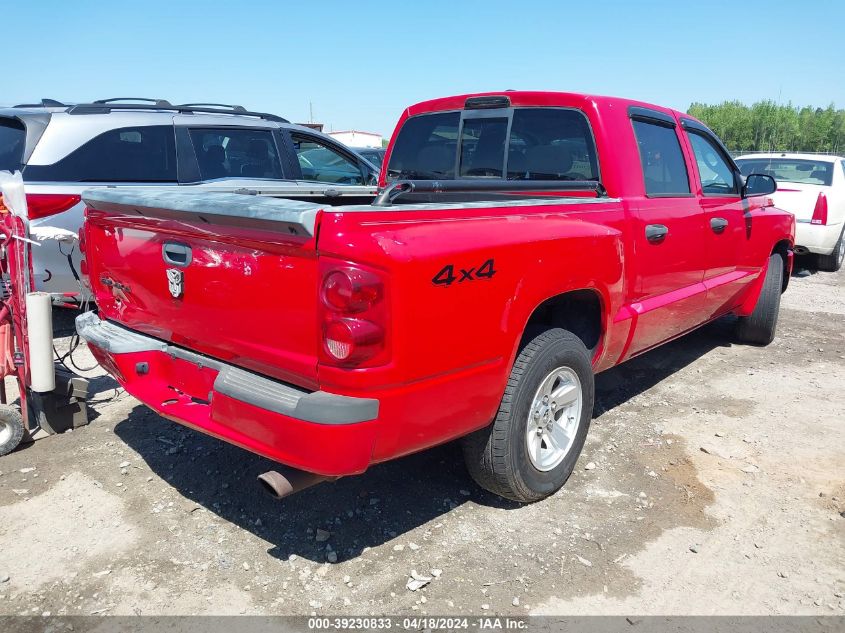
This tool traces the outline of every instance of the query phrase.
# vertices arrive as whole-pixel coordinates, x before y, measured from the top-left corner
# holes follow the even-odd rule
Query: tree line
[[[782,105],[770,100],[764,100],[749,106],[737,101],[728,101],[715,105],[692,103],[687,112],[700,120],[713,130],[731,151],[778,151],[821,152],[845,154],[845,109],[836,109],[832,103],[827,108],[799,107],[788,104]]]

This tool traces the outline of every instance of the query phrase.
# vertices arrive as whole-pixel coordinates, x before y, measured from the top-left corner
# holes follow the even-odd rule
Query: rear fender
[[[559,213],[545,213],[539,208],[528,214],[513,208],[510,215],[436,218],[412,210],[355,217],[352,213],[325,212],[320,231],[320,254],[362,263],[385,272],[391,287],[391,326],[395,347],[392,361],[383,367],[357,371],[355,375],[320,366],[320,385],[333,390],[411,382],[488,363],[510,367],[529,317],[545,300],[572,290],[595,290],[607,312],[620,309],[623,278],[623,252],[621,231]],[[460,209],[465,213],[476,213],[476,209]]]
[[[320,252],[383,270],[390,284],[392,357],[386,365],[351,371],[320,365],[319,384],[324,391],[360,396],[389,389],[415,389],[420,401],[403,410],[401,425],[384,427],[375,450],[374,459],[426,447],[467,433],[488,424],[497,409],[525,328],[533,312],[546,300],[571,290],[591,290],[600,296],[605,315],[620,308],[623,282],[623,238],[618,230],[560,213],[560,206],[531,209],[531,214],[514,207],[497,216],[490,209],[459,208],[464,217],[454,217],[455,209],[417,211],[413,209],[355,217],[354,213],[326,211],[320,228]],[[584,217],[594,210],[591,203],[582,210]],[[484,376],[483,388],[479,388],[477,377]]]
[[[605,354],[612,334],[608,317],[621,307],[624,278],[623,262],[624,254],[621,232],[607,226],[571,219],[568,226],[561,226],[559,236],[551,241],[546,249],[541,250],[538,243],[531,245],[530,254],[526,253],[526,266],[515,288],[511,304],[506,312],[510,352],[506,365],[508,371],[514,362],[531,318],[543,304],[564,294],[582,290],[594,292],[599,300],[601,319],[599,341],[592,353],[595,366]]]

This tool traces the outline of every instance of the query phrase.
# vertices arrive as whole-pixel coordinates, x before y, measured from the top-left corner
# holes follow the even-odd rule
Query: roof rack
[[[169,111],[183,113],[233,114],[245,116],[251,116],[270,121],[282,123],[290,123],[287,119],[271,114],[246,110],[243,106],[205,103],[174,105],[165,100],[140,98],[115,98],[95,101],[89,104],[79,104],[68,107],[67,113],[73,115],[100,114],[123,110],[138,110]],[[141,103],[116,103],[121,101],[135,101]]]
[[[42,98],[40,103],[28,104],[19,104],[12,107],[21,108],[48,107],[65,107],[68,105],[53,99],[47,98]]]
[[[236,105],[215,103],[187,103],[185,104],[181,104],[177,107],[183,108],[196,107],[207,107],[226,108],[241,113],[247,112],[246,108],[240,105]]]
[[[94,101],[95,104],[108,104],[118,102],[123,102],[130,101],[150,103],[156,106],[166,107],[171,105],[169,101],[161,99],[156,99],[132,97],[120,97],[116,98],[103,99]]]

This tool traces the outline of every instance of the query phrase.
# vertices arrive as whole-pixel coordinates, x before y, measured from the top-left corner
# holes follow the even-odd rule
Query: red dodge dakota
[[[98,189],[86,193],[87,217],[82,237],[86,268],[99,310],[77,318],[77,329],[103,367],[131,394],[163,416],[281,462],[281,471],[260,476],[265,486],[279,497],[320,479],[361,473],[374,464],[462,437],[468,470],[482,487],[519,502],[536,501],[558,490],[570,475],[586,438],[593,408],[594,375],[724,315],[737,314],[737,339],[764,346],[774,338],[780,298],[791,273],[794,217],[771,204],[775,181],[768,175],[743,176],[718,138],[700,122],[681,112],[630,100],[567,93],[507,91],[445,98],[417,104],[404,111],[388,147],[377,198],[370,205],[334,206],[240,194],[187,193],[170,190]]]

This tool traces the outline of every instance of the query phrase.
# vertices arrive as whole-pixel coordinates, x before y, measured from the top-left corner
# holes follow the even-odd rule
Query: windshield
[[[737,164],[740,168],[742,174],[746,176],[753,173],[769,175],[780,181],[795,183],[830,186],[832,182],[834,163],[820,160],[779,158],[765,159],[737,159]]]
[[[16,171],[22,169],[22,163],[26,132],[22,123],[16,119],[6,118],[0,118],[0,170]]]

